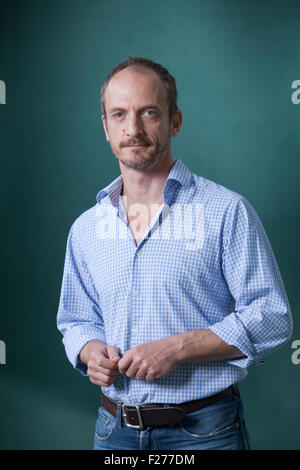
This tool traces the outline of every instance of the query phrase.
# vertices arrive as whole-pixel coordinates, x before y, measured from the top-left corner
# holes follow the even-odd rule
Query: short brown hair
[[[131,57],[129,56],[128,60],[116,65],[111,71],[105,80],[102,86],[101,91],[101,108],[104,115],[106,118],[105,101],[104,103],[105,92],[108,85],[111,79],[115,74],[124,69],[128,67],[137,66],[146,67],[154,71],[159,77],[163,83],[165,87],[167,93],[167,97],[169,110],[169,116],[170,122],[177,109],[177,93],[176,82],[174,78],[168,71],[168,70],[158,63],[156,63],[151,60],[146,58],[136,57]]]

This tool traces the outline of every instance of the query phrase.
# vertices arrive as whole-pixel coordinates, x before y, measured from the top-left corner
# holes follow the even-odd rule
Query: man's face
[[[105,102],[106,118],[102,117],[106,137],[110,144],[113,152],[119,161],[129,168],[138,169],[145,168],[162,159],[170,152],[170,135],[175,135],[170,122],[166,91],[164,85],[157,75],[151,70],[143,68],[127,68],[117,73],[110,81],[105,92]]]

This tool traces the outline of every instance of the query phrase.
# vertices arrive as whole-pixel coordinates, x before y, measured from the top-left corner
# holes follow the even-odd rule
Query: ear
[[[171,132],[171,136],[176,137],[180,129],[182,122],[182,113],[178,108],[176,112],[173,116],[172,121]]]
[[[110,138],[109,140],[109,135],[108,131],[107,122],[105,117],[103,113],[101,117],[102,121],[104,130],[106,137],[106,139],[109,143]]]

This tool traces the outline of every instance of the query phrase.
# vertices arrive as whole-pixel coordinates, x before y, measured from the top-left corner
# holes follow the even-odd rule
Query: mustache
[[[148,146],[150,143],[148,141],[144,140],[138,140],[138,142],[135,138],[135,140],[132,139],[125,142],[121,142],[120,144],[120,147],[125,147],[135,145],[143,145]]]

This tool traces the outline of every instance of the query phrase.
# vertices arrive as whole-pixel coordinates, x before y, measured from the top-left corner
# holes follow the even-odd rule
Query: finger
[[[118,365],[118,369],[120,373],[126,373],[127,370],[130,366],[133,360],[133,356],[132,358],[129,354],[124,353],[126,354],[119,360]]]
[[[148,383],[149,382],[154,380],[154,376],[148,373],[145,375],[145,379]]]
[[[120,349],[115,346],[107,346],[107,352],[109,359],[116,363],[120,360],[121,356],[119,350]]]
[[[145,380],[146,376],[147,376],[148,372],[147,370],[144,371],[139,369],[136,374],[135,377],[138,380]]]
[[[89,377],[90,380],[93,384],[106,387],[111,385],[115,380],[115,377],[109,377],[103,374],[99,374],[90,374]]]
[[[139,366],[133,363],[131,363],[130,367],[125,371],[127,372],[125,372],[128,377],[136,377],[137,373],[139,370]]]
[[[106,369],[110,369],[111,370],[116,368],[116,364],[110,359],[103,356],[100,357],[96,359],[94,359],[95,364]]]
[[[118,376],[119,372],[117,368],[112,369],[104,368],[94,363],[88,365],[88,371],[93,374],[101,374],[105,376],[112,377]]]

